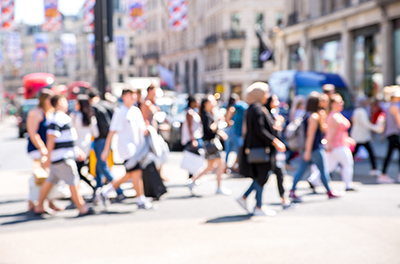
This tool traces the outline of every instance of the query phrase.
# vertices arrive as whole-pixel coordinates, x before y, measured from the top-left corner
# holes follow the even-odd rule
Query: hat
[[[398,89],[394,91],[391,96],[393,99],[393,97],[400,98],[400,89]]]

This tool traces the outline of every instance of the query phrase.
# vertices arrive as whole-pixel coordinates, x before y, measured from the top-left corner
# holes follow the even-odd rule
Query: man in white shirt
[[[123,183],[131,179],[134,185],[139,208],[148,209],[152,209],[152,204],[144,195],[144,190],[142,176],[142,170],[140,166],[138,157],[145,143],[145,136],[148,132],[141,112],[134,104],[137,99],[136,92],[128,88],[122,91],[122,97],[123,105],[113,115],[108,135],[107,136],[105,146],[101,156],[104,161],[108,158],[112,139],[114,134],[118,133],[118,151],[121,158],[125,161],[126,175],[119,179],[113,181],[107,185],[98,193],[104,205],[109,192],[116,189]]]

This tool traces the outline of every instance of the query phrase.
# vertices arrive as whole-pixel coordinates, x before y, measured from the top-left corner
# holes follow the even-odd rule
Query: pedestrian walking
[[[134,90],[127,87],[122,91],[122,97],[123,104],[119,107],[118,111],[114,113],[101,157],[104,162],[107,159],[110,153],[111,140],[116,133],[118,136],[118,151],[120,156],[124,161],[126,171],[126,175],[121,178],[114,180],[110,183],[102,188],[101,192],[98,190],[98,196],[105,206],[110,192],[119,188],[122,183],[132,180],[136,193],[137,201],[139,208],[148,209],[152,209],[153,206],[149,199],[145,198],[142,175],[142,170],[139,163],[141,161],[138,157],[142,154],[141,152],[145,143],[145,136],[148,132],[141,111],[135,105],[137,98]]]
[[[191,152],[195,152],[200,155],[198,152],[199,148],[203,148],[204,144],[202,137],[203,137],[203,130],[201,118],[197,111],[198,107],[198,104],[195,98],[190,96],[188,99],[188,105],[186,109],[186,119],[182,125],[181,138],[181,143],[185,150],[190,150]],[[189,174],[189,178],[192,178],[193,174]]]
[[[306,135],[305,150],[301,154],[300,164],[298,170],[294,176],[292,188],[289,197],[295,202],[301,202],[301,198],[295,194],[296,186],[311,163],[315,164],[318,168],[320,172],[323,184],[327,191],[327,194],[330,199],[339,197],[330,189],[329,184],[330,178],[326,162],[327,159],[325,151],[322,145],[322,130],[320,121],[321,117],[319,113],[319,108],[321,96],[318,92],[311,92],[308,98],[306,106],[306,114],[304,117],[304,124]]]
[[[80,178],[92,188],[94,194],[96,188],[91,184],[90,180],[81,173],[82,168],[89,165],[89,156],[91,148],[92,142],[92,137],[97,138],[99,135],[99,131],[96,118],[94,114],[94,111],[90,104],[89,99],[87,95],[82,94],[77,96],[77,99],[75,105],[75,111],[70,114],[71,119],[74,127],[77,132],[76,146],[80,148],[85,154],[86,158],[84,161],[76,161],[78,171]]]
[[[387,154],[383,166],[382,171],[382,175],[378,176],[377,183],[393,183],[396,181],[387,175],[387,169],[390,162],[393,150],[398,149],[400,152],[400,143],[399,139],[400,131],[400,113],[398,104],[400,103],[400,87],[398,87],[396,91],[395,90],[391,96],[390,105],[386,114],[386,125],[384,134],[387,138],[389,143],[388,148]],[[400,172],[397,180],[400,181]],[[400,156],[399,158],[399,167],[400,165]]]
[[[27,123],[28,141],[28,146],[27,148],[28,154],[32,159],[34,164],[41,172],[43,179],[37,179],[38,175],[34,170],[34,174],[29,181],[28,210],[31,211],[34,209],[35,205],[39,198],[40,188],[36,183],[43,182],[44,178],[48,176],[48,172],[43,169],[41,164],[46,157],[48,153],[46,145],[48,122],[48,120],[54,112],[54,108],[51,104],[51,98],[54,94],[48,89],[42,89],[38,98],[39,102],[37,107],[28,112],[26,123]],[[64,210],[56,206],[52,200],[49,200],[49,205],[50,209],[57,211]]]
[[[276,131],[273,129],[274,121],[271,115],[264,106],[269,98],[269,87],[267,83],[257,82],[249,86],[246,90],[246,100],[249,106],[245,116],[245,136],[243,149],[240,158],[240,173],[247,177],[253,178],[253,182],[243,196],[237,199],[237,202],[248,212],[247,199],[254,189],[256,192],[256,205],[253,212],[254,216],[273,216],[277,213],[275,211],[262,208],[262,201],[263,187],[267,181],[269,176],[269,171],[274,170],[276,151],[284,152],[286,149],[285,145],[278,139]],[[249,156],[260,156],[259,160],[252,160]]]
[[[38,205],[34,209],[35,213],[39,214],[48,212],[44,208],[44,201],[52,187],[60,180],[64,181],[70,186],[71,198],[79,212],[79,216],[82,216],[95,213],[93,209],[86,206],[82,196],[79,194],[79,176],[75,160],[77,156],[79,161],[83,161],[86,157],[84,152],[74,146],[77,138],[76,131],[72,125],[71,117],[66,114],[68,110],[68,100],[62,95],[56,95],[51,98],[51,104],[55,109],[55,113],[47,129],[47,151],[48,149],[47,159],[43,166],[45,167],[50,167],[49,177],[48,177],[43,185],[40,193]]]
[[[109,166],[106,161],[101,160],[101,153],[103,152],[112,117],[114,112],[114,105],[113,105],[107,101],[101,99],[97,91],[93,89],[89,93],[89,97],[90,103],[93,109],[96,120],[99,133],[98,137],[95,137],[93,147],[95,153],[96,159],[96,165],[95,170],[96,178],[96,191],[103,186],[103,182],[104,176],[108,182],[113,182],[113,177],[110,171]],[[116,201],[121,201],[126,198],[121,188],[117,188],[116,191],[117,194]],[[95,200],[95,193],[92,199]]]
[[[221,136],[225,140],[227,135],[222,131],[218,129],[218,124],[220,120],[214,121],[213,110],[217,104],[215,97],[210,95],[202,100],[200,111],[201,120],[202,120],[204,146],[206,154],[207,166],[199,169],[188,182],[188,185],[192,193],[195,186],[198,182],[197,180],[201,177],[207,173],[216,169],[217,183],[217,194],[229,195],[231,194],[231,190],[221,186],[222,174],[225,168],[225,164],[221,157],[222,146],[217,136]]]
[[[242,132],[244,115],[246,110],[247,110],[248,106],[245,102],[241,100],[237,94],[232,94],[230,100],[225,117],[225,121],[228,125],[227,131],[228,139],[224,142],[226,155],[225,162],[228,165],[229,152],[235,152],[237,156],[235,161],[233,165],[229,170],[238,172],[238,158],[239,148],[243,146]]]
[[[368,173],[372,176],[378,176],[382,173],[377,170],[376,162],[374,152],[370,144],[371,138],[371,131],[378,133],[382,133],[384,128],[374,124],[369,121],[368,114],[366,108],[368,105],[368,97],[362,97],[357,100],[357,108],[354,110],[352,120],[352,127],[350,135],[356,141],[356,145],[353,152],[353,157],[362,145],[368,152],[372,170]]]

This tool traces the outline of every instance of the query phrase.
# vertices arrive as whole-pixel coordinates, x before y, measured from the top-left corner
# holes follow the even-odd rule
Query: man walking
[[[79,183],[80,179],[75,161],[75,157],[78,156],[78,160],[82,161],[86,159],[84,152],[74,145],[74,142],[77,138],[77,134],[74,128],[73,128],[71,119],[66,113],[68,110],[68,100],[62,95],[56,95],[51,98],[51,103],[55,110],[54,117],[48,127],[47,134],[47,148],[48,150],[47,159],[43,165],[43,167],[50,167],[50,172],[48,177],[42,187],[39,198],[38,204],[33,211],[37,214],[46,213],[43,204],[51,188],[61,180],[65,181],[70,187],[71,194],[71,198],[79,212],[79,216],[82,216],[95,213],[93,209],[86,206],[82,196],[79,193]]]
[[[104,187],[99,195],[104,204],[109,192],[117,188],[123,183],[131,179],[133,183],[136,193],[137,201],[139,208],[150,209],[153,207],[151,202],[144,196],[144,190],[142,176],[142,170],[139,163],[142,148],[145,143],[145,136],[148,132],[141,111],[134,104],[136,100],[136,93],[132,90],[126,87],[122,92],[122,96],[121,96],[123,103],[117,112],[114,113],[106,140],[104,149],[101,155],[101,159],[104,161],[108,158],[112,139],[114,134],[118,134],[118,150],[121,158],[125,160],[126,176],[114,181]]]

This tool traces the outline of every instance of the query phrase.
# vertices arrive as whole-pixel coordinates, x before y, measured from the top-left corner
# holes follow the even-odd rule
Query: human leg
[[[47,197],[50,191],[54,184],[53,183],[46,180],[42,186],[41,189],[37,206],[34,207],[34,212],[36,213],[40,213],[45,212],[44,205],[44,201]]]
[[[298,170],[294,176],[292,188],[291,190],[294,191],[296,188],[297,183],[299,182],[303,175],[305,171],[306,171],[310,164],[310,162],[306,162],[302,157],[300,163]],[[303,154],[302,152],[301,155]]]
[[[392,153],[395,148],[397,143],[397,139],[395,138],[398,136],[393,135],[391,136],[389,136],[388,139],[389,142],[387,154],[386,156],[382,170],[382,174],[385,175],[386,175],[387,168],[391,159]]]
[[[255,182],[254,187],[254,188],[256,192],[256,206],[259,208],[263,207],[262,206],[262,198],[263,190],[263,186],[261,186],[255,179],[254,184]]]
[[[318,167],[321,177],[321,181],[329,193],[330,191],[329,183],[330,179],[330,176],[327,168],[326,161],[325,150],[321,149],[316,149],[318,150],[314,150],[311,154],[311,161]]]
[[[346,190],[352,190],[353,188],[353,182],[354,166],[354,162],[352,156],[351,150],[347,147],[340,147],[333,150],[332,151],[341,165],[342,166],[341,175],[346,187]]]
[[[79,175],[81,180],[82,180],[90,186],[93,190],[94,192],[95,188],[91,183],[89,179],[84,176],[81,172],[81,170],[85,165],[85,161],[76,161],[77,168],[78,172]]]
[[[369,155],[371,165],[372,169],[372,170],[376,170],[376,162],[374,152],[370,144],[370,142],[367,142],[364,144],[363,145],[366,149]]]

